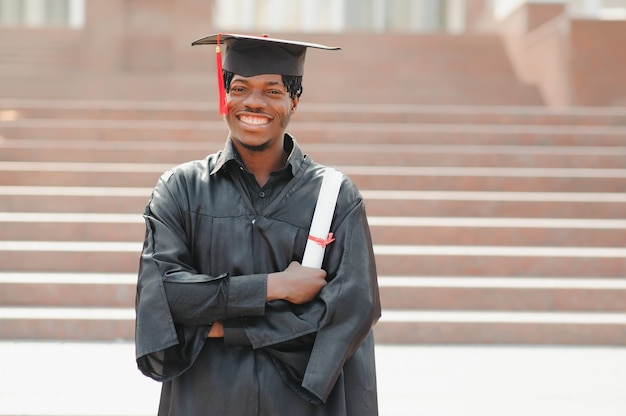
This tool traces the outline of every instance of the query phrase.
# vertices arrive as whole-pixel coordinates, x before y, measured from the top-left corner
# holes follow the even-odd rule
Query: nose
[[[252,89],[247,95],[244,100],[244,105],[249,108],[254,109],[259,109],[266,108],[267,104],[266,100],[262,91],[254,89]]]

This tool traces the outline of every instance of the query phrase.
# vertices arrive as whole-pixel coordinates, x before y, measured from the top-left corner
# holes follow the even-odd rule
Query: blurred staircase
[[[365,199],[375,245],[384,315],[376,330],[378,343],[461,343],[626,345],[626,108],[546,109],[534,88],[518,84],[496,37],[415,36],[399,35],[370,37],[367,49],[359,36],[310,39],[344,47],[340,56],[309,58],[304,98],[288,129],[315,160],[338,168],[355,180]],[[126,340],[133,339],[135,282],[144,228],[141,213],[160,174],[174,164],[203,157],[223,147],[227,127],[215,114],[213,74],[147,75],[136,89],[130,88],[139,77],[117,73],[106,77],[64,72],[68,84],[29,82],[18,67],[0,85],[4,93],[0,102],[0,335],[1,339]]]
[[[626,345],[626,115],[626,111],[614,109],[580,109],[558,112],[536,107],[449,107],[303,104],[290,129],[309,154],[318,161],[336,166],[354,179],[364,195],[372,229],[385,314],[376,329],[379,343],[545,343]],[[143,232],[141,213],[159,174],[174,164],[203,156],[222,147],[226,128],[211,108],[191,103],[152,103],[3,100],[3,114],[12,113],[13,120],[3,120],[0,169],[0,265],[0,334],[5,338],[100,339],[131,339],[133,332],[134,284]]]

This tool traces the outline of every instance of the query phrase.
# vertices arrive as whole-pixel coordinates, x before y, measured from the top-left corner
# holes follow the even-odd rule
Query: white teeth
[[[241,116],[240,119],[243,122],[247,124],[257,125],[261,125],[266,124],[270,121],[265,117],[247,116]]]

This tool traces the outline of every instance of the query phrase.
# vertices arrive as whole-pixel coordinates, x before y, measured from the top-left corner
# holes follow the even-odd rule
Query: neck
[[[281,169],[285,165],[287,158],[287,154],[284,150],[282,145],[279,147],[268,148],[260,150],[247,148],[238,143],[234,143],[244,164],[249,171],[254,175],[257,182],[261,187],[265,185],[269,179],[271,172]]]

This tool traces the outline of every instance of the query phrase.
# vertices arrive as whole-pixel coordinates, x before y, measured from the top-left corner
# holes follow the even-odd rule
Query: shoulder
[[[337,203],[338,209],[344,212],[352,212],[358,207],[363,205],[363,198],[357,186],[349,176],[345,175],[344,174],[343,178],[340,192]]]
[[[310,160],[306,168],[306,181],[312,181],[318,184],[320,187],[327,169],[332,169],[342,174],[340,192],[340,198],[344,198],[353,201],[362,199],[362,197],[357,186],[350,176],[338,169],[318,163],[312,160]]]
[[[336,210],[338,218],[343,218],[351,212],[358,210],[359,206],[363,206],[363,198],[357,186],[350,176],[339,169],[334,168],[317,163],[312,162],[307,169],[307,175],[309,175],[309,182],[314,183],[313,188],[321,189],[323,178],[327,169],[335,170],[341,174],[341,182],[339,192],[336,203]]]
[[[189,196],[198,192],[198,189],[205,189],[210,180],[211,167],[215,164],[216,154],[212,154],[203,159],[190,161],[175,166],[162,173],[153,190],[153,198],[157,196],[164,200],[174,199],[175,200],[187,200]]]
[[[200,160],[195,160],[186,162],[173,167],[162,173],[153,189],[149,202],[151,209],[156,209],[157,206],[179,206],[180,209],[187,209],[191,197],[202,192],[200,190],[206,189],[210,177],[209,173],[211,168],[215,163],[216,155],[214,154]]]
[[[202,159],[185,162],[175,166],[162,173],[159,182],[168,183],[172,184],[178,182],[188,182],[200,178],[208,178],[211,171],[217,160],[219,153],[218,153],[207,156],[206,158]]]

